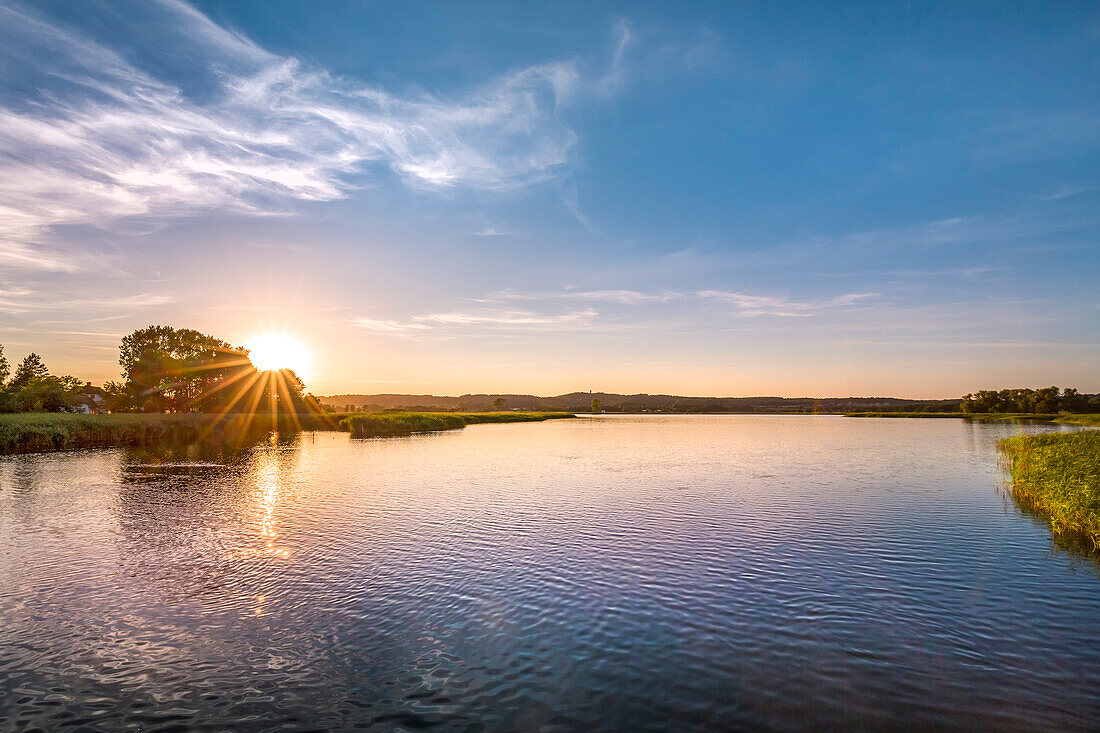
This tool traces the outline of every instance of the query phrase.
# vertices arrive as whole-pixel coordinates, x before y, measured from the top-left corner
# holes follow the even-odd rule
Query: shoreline
[[[527,422],[576,416],[573,413],[378,413],[389,426],[389,430],[371,434],[368,429],[358,436],[348,422],[375,415],[350,413],[288,414],[131,413],[107,414],[41,413],[0,413],[0,455],[79,450],[93,448],[134,447],[161,442],[179,442],[240,447],[260,440],[273,432],[290,433],[313,431],[348,432],[355,437],[394,436],[463,427],[467,424],[501,422]],[[451,428],[436,427],[445,421]],[[415,421],[414,429],[404,429]]]
[[[939,413],[901,412],[897,413],[881,412],[858,412],[856,413],[845,413],[843,417],[864,418],[960,419],[982,422],[1017,421],[1024,420],[1060,424],[1088,426],[1100,426],[1100,414],[1087,413],[1079,414],[1061,413],[1057,414],[1009,413]]]
[[[347,432],[356,438],[394,437],[426,432],[461,429],[470,424],[532,422],[595,415],[736,415],[813,416],[813,413],[603,413],[565,412],[502,411],[498,412],[412,412],[284,414],[128,413],[119,414],[19,413],[0,414],[0,455],[77,450],[90,448],[139,446],[164,441],[240,446],[261,439],[272,432],[291,433],[309,431]],[[1022,414],[908,413],[821,413],[817,416],[958,419],[983,422],[1028,420],[1058,424],[1100,427],[1100,414],[1035,415]]]

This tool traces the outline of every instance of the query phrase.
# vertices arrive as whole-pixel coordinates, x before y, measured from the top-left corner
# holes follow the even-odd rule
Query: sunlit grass
[[[85,415],[50,413],[20,413],[0,415],[0,452],[7,453],[73,449],[90,447],[140,445],[163,440],[186,439],[197,439],[212,417],[199,414],[154,414]]]
[[[1011,478],[1008,489],[1016,504],[1023,510],[1047,518],[1053,532],[1060,537],[1081,539],[1100,551],[1100,431],[1085,430],[1080,432],[1014,436],[1001,441],[999,445],[1004,455],[1004,464]]]
[[[1065,415],[1053,420],[1057,423],[1078,425],[1091,426],[1100,426],[1100,414],[1080,414],[1076,415]]]
[[[272,431],[293,433],[296,429],[335,430],[331,417],[276,415],[266,414],[254,416],[239,413],[227,416],[200,413],[87,415],[56,413],[17,413],[0,415],[0,454],[104,447],[148,445],[167,441],[227,444],[242,444]]]
[[[345,417],[340,421],[340,425],[351,432],[354,437],[377,437],[407,435],[415,433],[443,431],[464,428],[467,424],[486,423],[507,423],[541,421],[549,419],[573,417],[573,413],[551,412],[491,412],[469,413],[425,413],[397,412],[391,413],[358,414]]]
[[[242,445],[273,432],[290,433],[301,431],[349,431],[359,437],[400,435],[462,428],[468,424],[526,422],[573,416],[573,413],[515,412],[464,413],[391,413],[357,414],[314,412],[261,412],[256,405],[240,405],[241,411],[212,414],[194,413],[147,413],[96,415],[53,413],[30,413],[0,414],[0,454],[122,446],[136,446],[168,441]]]

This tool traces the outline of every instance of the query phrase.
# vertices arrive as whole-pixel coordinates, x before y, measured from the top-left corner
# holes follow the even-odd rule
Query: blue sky
[[[1100,392],[1100,12],[1094,4],[458,3],[267,2],[0,3],[0,339],[11,359],[34,348],[54,370],[100,380],[116,378],[118,338],[151,322],[199,328],[242,344],[265,330],[291,333],[315,354],[308,381],[317,393],[519,391],[546,394],[581,389],[712,394],[953,396],[983,387],[1064,384]]]

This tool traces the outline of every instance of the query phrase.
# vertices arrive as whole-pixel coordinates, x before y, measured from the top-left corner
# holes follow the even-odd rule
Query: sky
[[[0,0],[0,340],[11,362],[34,350],[57,372],[101,382],[119,378],[118,345],[123,334],[154,323],[197,329],[242,345],[264,333],[288,333],[312,354],[304,376],[314,394],[520,392],[546,395],[581,390],[713,395],[953,397],[982,388],[1063,385],[1100,393],[1100,7],[1093,3],[544,3],[203,1],[81,2]]]

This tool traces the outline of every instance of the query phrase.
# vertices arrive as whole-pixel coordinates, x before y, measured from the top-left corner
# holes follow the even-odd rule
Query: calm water
[[[1046,527],[1004,503],[995,439],[1027,428],[946,420],[860,420],[829,417],[684,416],[591,418],[524,425],[475,425],[458,432],[401,439],[354,441],[344,434],[316,433],[238,453],[106,450],[0,458],[0,729],[119,728],[299,729],[338,728],[481,730],[912,728],[1087,729],[1100,725],[1100,575],[1088,556],[1053,548]]]

